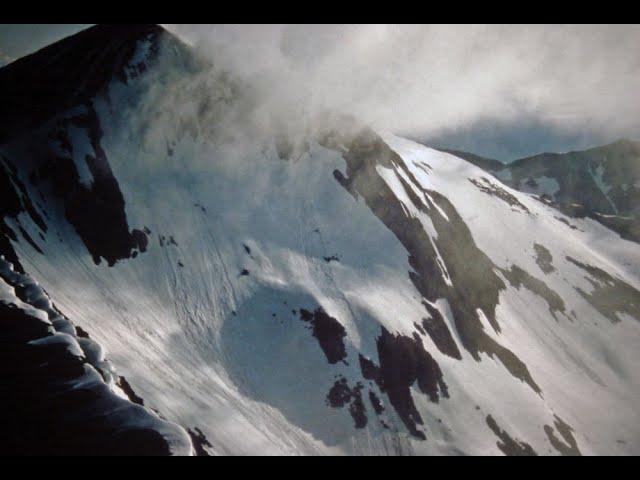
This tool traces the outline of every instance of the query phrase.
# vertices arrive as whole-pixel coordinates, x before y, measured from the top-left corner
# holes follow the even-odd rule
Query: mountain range
[[[578,218],[591,218],[620,234],[623,238],[640,243],[640,142],[624,139],[613,143],[583,151],[564,153],[545,153],[517,160],[507,164],[465,152],[451,152],[493,174],[505,184],[523,192],[533,194],[571,217]]]
[[[0,69],[0,386],[1,451],[15,454],[162,455],[577,455],[639,454],[640,252],[638,248],[638,143],[625,141],[583,152],[540,155],[505,165],[462,152],[443,152],[371,127],[348,115],[331,111],[293,118],[267,117],[253,89],[157,25],[97,25]]]

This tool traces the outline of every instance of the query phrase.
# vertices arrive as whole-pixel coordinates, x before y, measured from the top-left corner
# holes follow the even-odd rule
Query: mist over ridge
[[[636,94],[640,77],[640,27],[619,25],[192,25],[163,25],[218,65],[255,86],[268,108],[289,114],[300,109],[310,112],[333,109],[352,114],[371,126],[448,148],[466,149],[505,161],[548,150],[559,151],[588,148],[624,137],[637,138],[640,130],[639,101]]]

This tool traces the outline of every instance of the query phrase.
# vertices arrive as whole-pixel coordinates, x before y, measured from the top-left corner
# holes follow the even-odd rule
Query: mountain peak
[[[632,140],[628,138],[621,138],[606,147],[611,147],[619,149],[630,149],[635,151],[640,152],[640,142]]]
[[[133,58],[141,41],[148,40],[157,46],[158,40],[169,33],[160,26],[153,24],[101,24],[72,35],[12,63],[0,70],[0,102],[4,107],[0,115],[0,142],[5,141],[16,133],[42,124],[57,113],[85,102],[107,87],[113,78],[126,82],[125,68]],[[32,105],[39,105],[35,110]]]

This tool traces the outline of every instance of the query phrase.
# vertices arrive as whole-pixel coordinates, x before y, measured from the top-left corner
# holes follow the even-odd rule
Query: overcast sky
[[[468,150],[481,155],[507,160],[544,151],[563,151],[586,148],[625,137],[638,139],[640,135],[640,27],[619,25],[603,26],[579,26],[373,25],[166,25],[169,29],[239,75],[259,81],[272,101],[282,105],[308,103],[310,108],[337,108],[353,113],[374,126],[418,138],[439,146]],[[0,25],[0,58],[17,58],[84,27],[80,25]]]
[[[0,56],[8,57],[12,59],[15,59],[33,52],[59,39],[77,32],[89,25],[83,24],[0,24]]]

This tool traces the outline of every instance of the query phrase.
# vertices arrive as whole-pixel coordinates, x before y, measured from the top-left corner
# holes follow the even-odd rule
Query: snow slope
[[[569,219],[536,198],[511,189],[463,159],[336,117],[292,143],[303,146],[292,156],[273,137],[242,135],[228,142],[212,135],[212,117],[167,110],[160,99],[167,91],[147,88],[144,74],[125,83],[116,79],[88,105],[61,112],[29,133],[0,145],[0,154],[14,165],[47,231],[26,210],[4,219],[16,236],[11,243],[23,267],[53,299],[59,309],[104,349],[108,360],[149,407],[183,428],[203,432],[208,454],[638,454],[640,450],[640,375],[636,367],[640,348],[640,253],[637,247],[590,219]],[[69,188],[84,192],[104,174],[112,200],[121,191],[123,215],[90,209],[89,218],[70,215],[71,196],[58,193],[51,177],[28,181],[52,151],[59,152],[66,131],[73,165],[89,157],[89,170],[79,171]],[[119,225],[125,247],[116,250],[83,233],[81,223]],[[91,157],[102,167],[92,172]],[[94,200],[101,193],[94,189],[87,198]],[[141,41],[142,56],[150,49]]]
[[[575,217],[590,217],[620,234],[624,239],[640,242],[640,224],[638,218],[638,209],[640,205],[640,191],[637,185],[640,174],[640,143],[624,139],[613,143],[583,151],[577,151],[559,154],[553,153],[545,153],[517,160],[506,165],[496,161],[481,158],[465,152],[457,152],[459,155],[494,175],[505,183],[521,191],[538,195],[543,199],[568,215]]]

